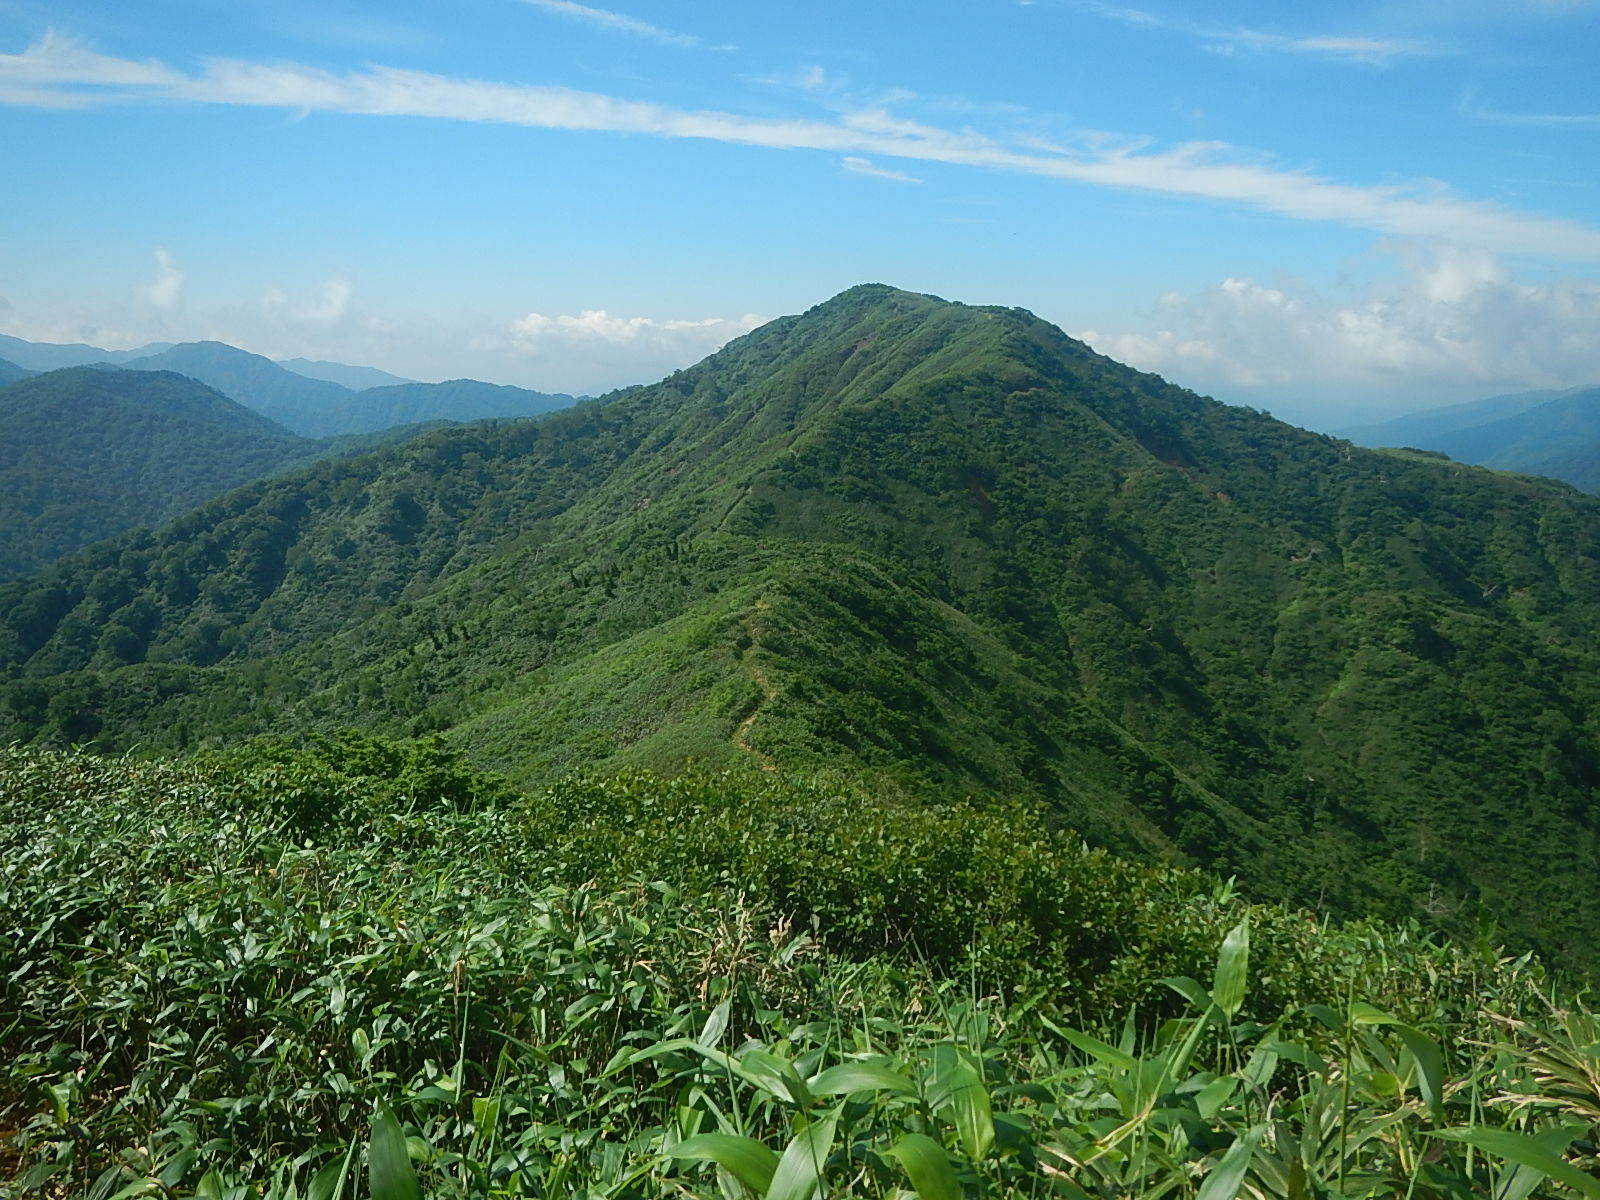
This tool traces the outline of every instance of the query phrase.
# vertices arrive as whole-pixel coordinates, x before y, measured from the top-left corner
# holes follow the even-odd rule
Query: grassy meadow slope
[[[1600,504],[1561,485],[1491,474],[1421,455],[1372,452],[1209,401],[1109,361],[1021,310],[973,308],[869,285],[747,335],[691,370],[535,421],[453,431],[243,488],[154,534],[136,534],[0,593],[1,719],[18,739],[184,748],[255,732],[356,724],[407,734],[435,732],[530,786],[570,769],[743,764],[816,773],[906,795],[1035,798],[1099,845],[1238,872],[1257,894],[1422,917],[1461,930],[1487,915],[1515,938],[1587,963],[1600,951],[1600,816],[1593,805],[1600,670]]]

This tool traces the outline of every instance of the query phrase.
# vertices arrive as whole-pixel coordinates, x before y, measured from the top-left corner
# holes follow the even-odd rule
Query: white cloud
[[[578,3],[573,0],[523,0],[529,5],[561,16],[580,21],[608,30],[646,38],[664,44],[685,47],[698,47],[702,40],[696,36],[672,32],[623,14]]]
[[[150,305],[159,310],[173,310],[179,303],[185,276],[177,267],[169,252],[163,248],[156,248],[153,253],[157,269],[154,278],[141,289],[141,296]]]
[[[89,49],[76,40],[53,30],[47,32],[21,55],[0,55],[0,75],[9,83],[44,87],[65,84],[105,87],[163,87],[181,84],[185,80],[183,75],[154,60],[139,62],[100,54]]]
[[[1072,7],[1133,27],[1178,33],[1198,40],[1204,48],[1214,53],[1263,52],[1303,54],[1375,65],[1386,64],[1398,58],[1430,54],[1435,52],[1426,45],[1411,40],[1349,35],[1292,36],[1245,27],[1214,26],[1183,20],[1176,20],[1138,9],[1092,0],[1076,0]]]
[[[868,159],[857,156],[846,156],[841,161],[841,166],[848,172],[879,179],[897,182],[919,184],[922,180],[907,173],[877,166]]]
[[[1291,393],[1343,388],[1361,394],[1437,398],[1600,382],[1600,281],[1567,278],[1540,282],[1519,281],[1498,259],[1484,251],[1438,244],[1380,247],[1393,268],[1376,281],[1326,294],[1298,282],[1230,278],[1193,296],[1167,294],[1158,300],[1154,330],[1117,333],[1088,330],[1077,335],[1109,356],[1202,388],[1274,389]]]
[[[1463,115],[1495,124],[1555,127],[1559,128],[1590,127],[1600,128],[1600,112],[1586,113],[1562,113],[1505,111],[1480,104],[1469,94],[1463,98],[1459,108]]]
[[[557,87],[503,84],[381,67],[341,75],[292,64],[213,61],[199,75],[175,76],[166,69],[93,55],[57,38],[39,42],[20,55],[0,56],[0,88],[19,79],[49,78],[51,88],[71,98],[112,79],[151,78],[141,94],[173,101],[279,108],[294,111],[416,117],[717,141],[751,146],[944,163],[1053,178],[1071,183],[1227,202],[1296,219],[1334,222],[1389,234],[1479,245],[1501,252],[1600,260],[1600,230],[1577,222],[1525,213],[1457,196],[1436,181],[1375,185],[1343,183],[1246,155],[1222,141],[1190,142],[1156,150],[1140,139],[1081,139],[1078,145],[1029,150],[970,129],[948,129],[907,120],[879,107],[846,112],[833,119],[773,119],[714,111],[689,110]]]
[[[601,347],[607,350],[632,349],[679,358],[691,355],[680,367],[721,347],[724,343],[765,323],[765,318],[750,313],[738,318],[665,319],[614,316],[603,309],[591,309],[572,315],[548,316],[534,311],[509,323],[499,345],[516,355],[544,355],[558,349],[581,347]]]
[[[302,310],[300,314],[305,320],[322,323],[335,323],[343,319],[349,311],[353,288],[349,280],[336,276],[323,284],[316,299]]]
[[[344,321],[350,313],[354,288],[352,282],[342,276],[334,276],[323,282],[310,297],[296,304],[284,289],[277,285],[269,285],[262,294],[261,308],[272,320],[287,324],[335,325]]]

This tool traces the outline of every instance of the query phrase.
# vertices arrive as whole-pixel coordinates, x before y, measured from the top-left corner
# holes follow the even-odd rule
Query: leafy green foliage
[[[799,931],[772,894],[728,881],[705,890],[632,882],[620,888],[562,883],[558,851],[525,846],[517,803],[366,805],[363,817],[307,839],[259,762],[282,765],[290,752],[274,747],[196,768],[23,751],[0,753],[0,1173],[19,1191],[53,1195],[307,1196],[372,1195],[711,1197],[742,1187],[762,1196],[881,1196],[908,1185],[928,1198],[1024,1195],[1131,1196],[1556,1197],[1593,1179],[1594,1109],[1550,1064],[1593,1061],[1593,1016],[1568,1006],[1556,1028],[1528,965],[1486,958],[1461,977],[1440,968],[1472,956],[1369,928],[1358,976],[1335,977],[1320,998],[1275,1008],[1259,991],[1287,924],[1217,892],[1212,942],[1187,954],[1186,968],[1241,1004],[1080,1009],[1070,988],[990,991],[912,960],[835,954],[827,927]],[[404,794],[397,781],[434,753],[348,737],[370,800]],[[1384,983],[1394,997],[1426,1002],[1434,1016],[1424,1030],[1349,996],[1361,983]],[[1335,963],[1344,930],[1310,933]],[[311,769],[327,771],[333,746],[305,750]],[[850,877],[858,863],[841,853],[832,874]],[[1480,1006],[1504,1019],[1499,1038]]]
[[[259,734],[361,726],[400,736],[433,733],[525,786],[584,770],[761,764],[778,773],[833,773],[877,794],[1039,802],[1096,846],[1237,875],[1254,895],[1425,921],[1467,935],[1486,923],[1575,964],[1600,955],[1600,716],[1600,505],[1559,485],[1489,474],[1423,455],[1368,452],[1201,398],[1105,360],[1031,315],[864,287],[740,339],[692,370],[536,421],[451,430],[230,493],[156,535],[129,536],[26,583],[0,588],[0,730],[23,741],[182,749]]]

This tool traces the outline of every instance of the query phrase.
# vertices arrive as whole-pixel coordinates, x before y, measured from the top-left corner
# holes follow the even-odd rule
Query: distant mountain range
[[[1600,959],[1600,501],[1555,482],[1489,472],[1423,454],[1365,450],[1211,401],[1105,358],[1030,314],[866,286],[752,332],[689,370],[536,420],[451,427],[369,454],[300,466],[227,493],[153,531],[132,531],[0,588],[0,743],[96,740],[104,749],[178,749],[259,734],[360,727],[393,734],[436,734],[530,786],[579,769],[734,767],[856,781],[879,793],[1047,804],[1055,820],[1103,847],[1236,873],[1251,892],[1348,912],[1406,914],[1461,932],[1498,920],[1506,937],[1587,967]]]
[[[332,382],[353,390],[413,383],[414,381],[376,368],[301,358],[276,360],[279,365],[305,377]]]
[[[418,383],[371,367],[298,359],[277,362],[221,342],[155,343],[128,351],[111,351],[83,344],[34,343],[0,334],[0,358],[15,370],[44,371],[106,363],[132,370],[172,371],[211,386],[231,399],[299,435],[312,438],[375,432],[401,424],[532,416],[575,403],[576,397],[471,380],[453,380],[438,384]],[[4,368],[0,368],[0,384],[8,381]]]
[[[1444,453],[1455,460],[1493,468],[1561,479],[1589,492],[1600,491],[1600,387],[1580,387],[1562,391],[1537,391],[1503,396],[1410,414],[1389,421],[1341,431],[1341,435],[1364,446],[1410,447]]]

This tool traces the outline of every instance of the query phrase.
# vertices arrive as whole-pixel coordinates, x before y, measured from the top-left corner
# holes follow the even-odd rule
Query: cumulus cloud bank
[[[575,314],[547,315],[533,311],[509,323],[503,330],[474,338],[472,348],[528,362],[558,364],[563,376],[597,380],[591,387],[650,380],[690,364],[722,347],[726,342],[763,324],[767,318],[753,314],[733,318],[665,319],[615,316],[603,309],[591,309]]]
[[[1077,335],[1104,354],[1183,382],[1228,394],[1236,389],[1295,391],[1313,385],[1349,386],[1393,396],[1416,395],[1422,404],[1452,394],[1466,395],[1600,382],[1600,282],[1568,278],[1537,282],[1519,281],[1499,259],[1483,250],[1444,245],[1387,247],[1394,268],[1376,281],[1330,294],[1296,282],[1230,278],[1194,295],[1167,294],[1157,302],[1157,329],[1140,332],[1083,331]]]

